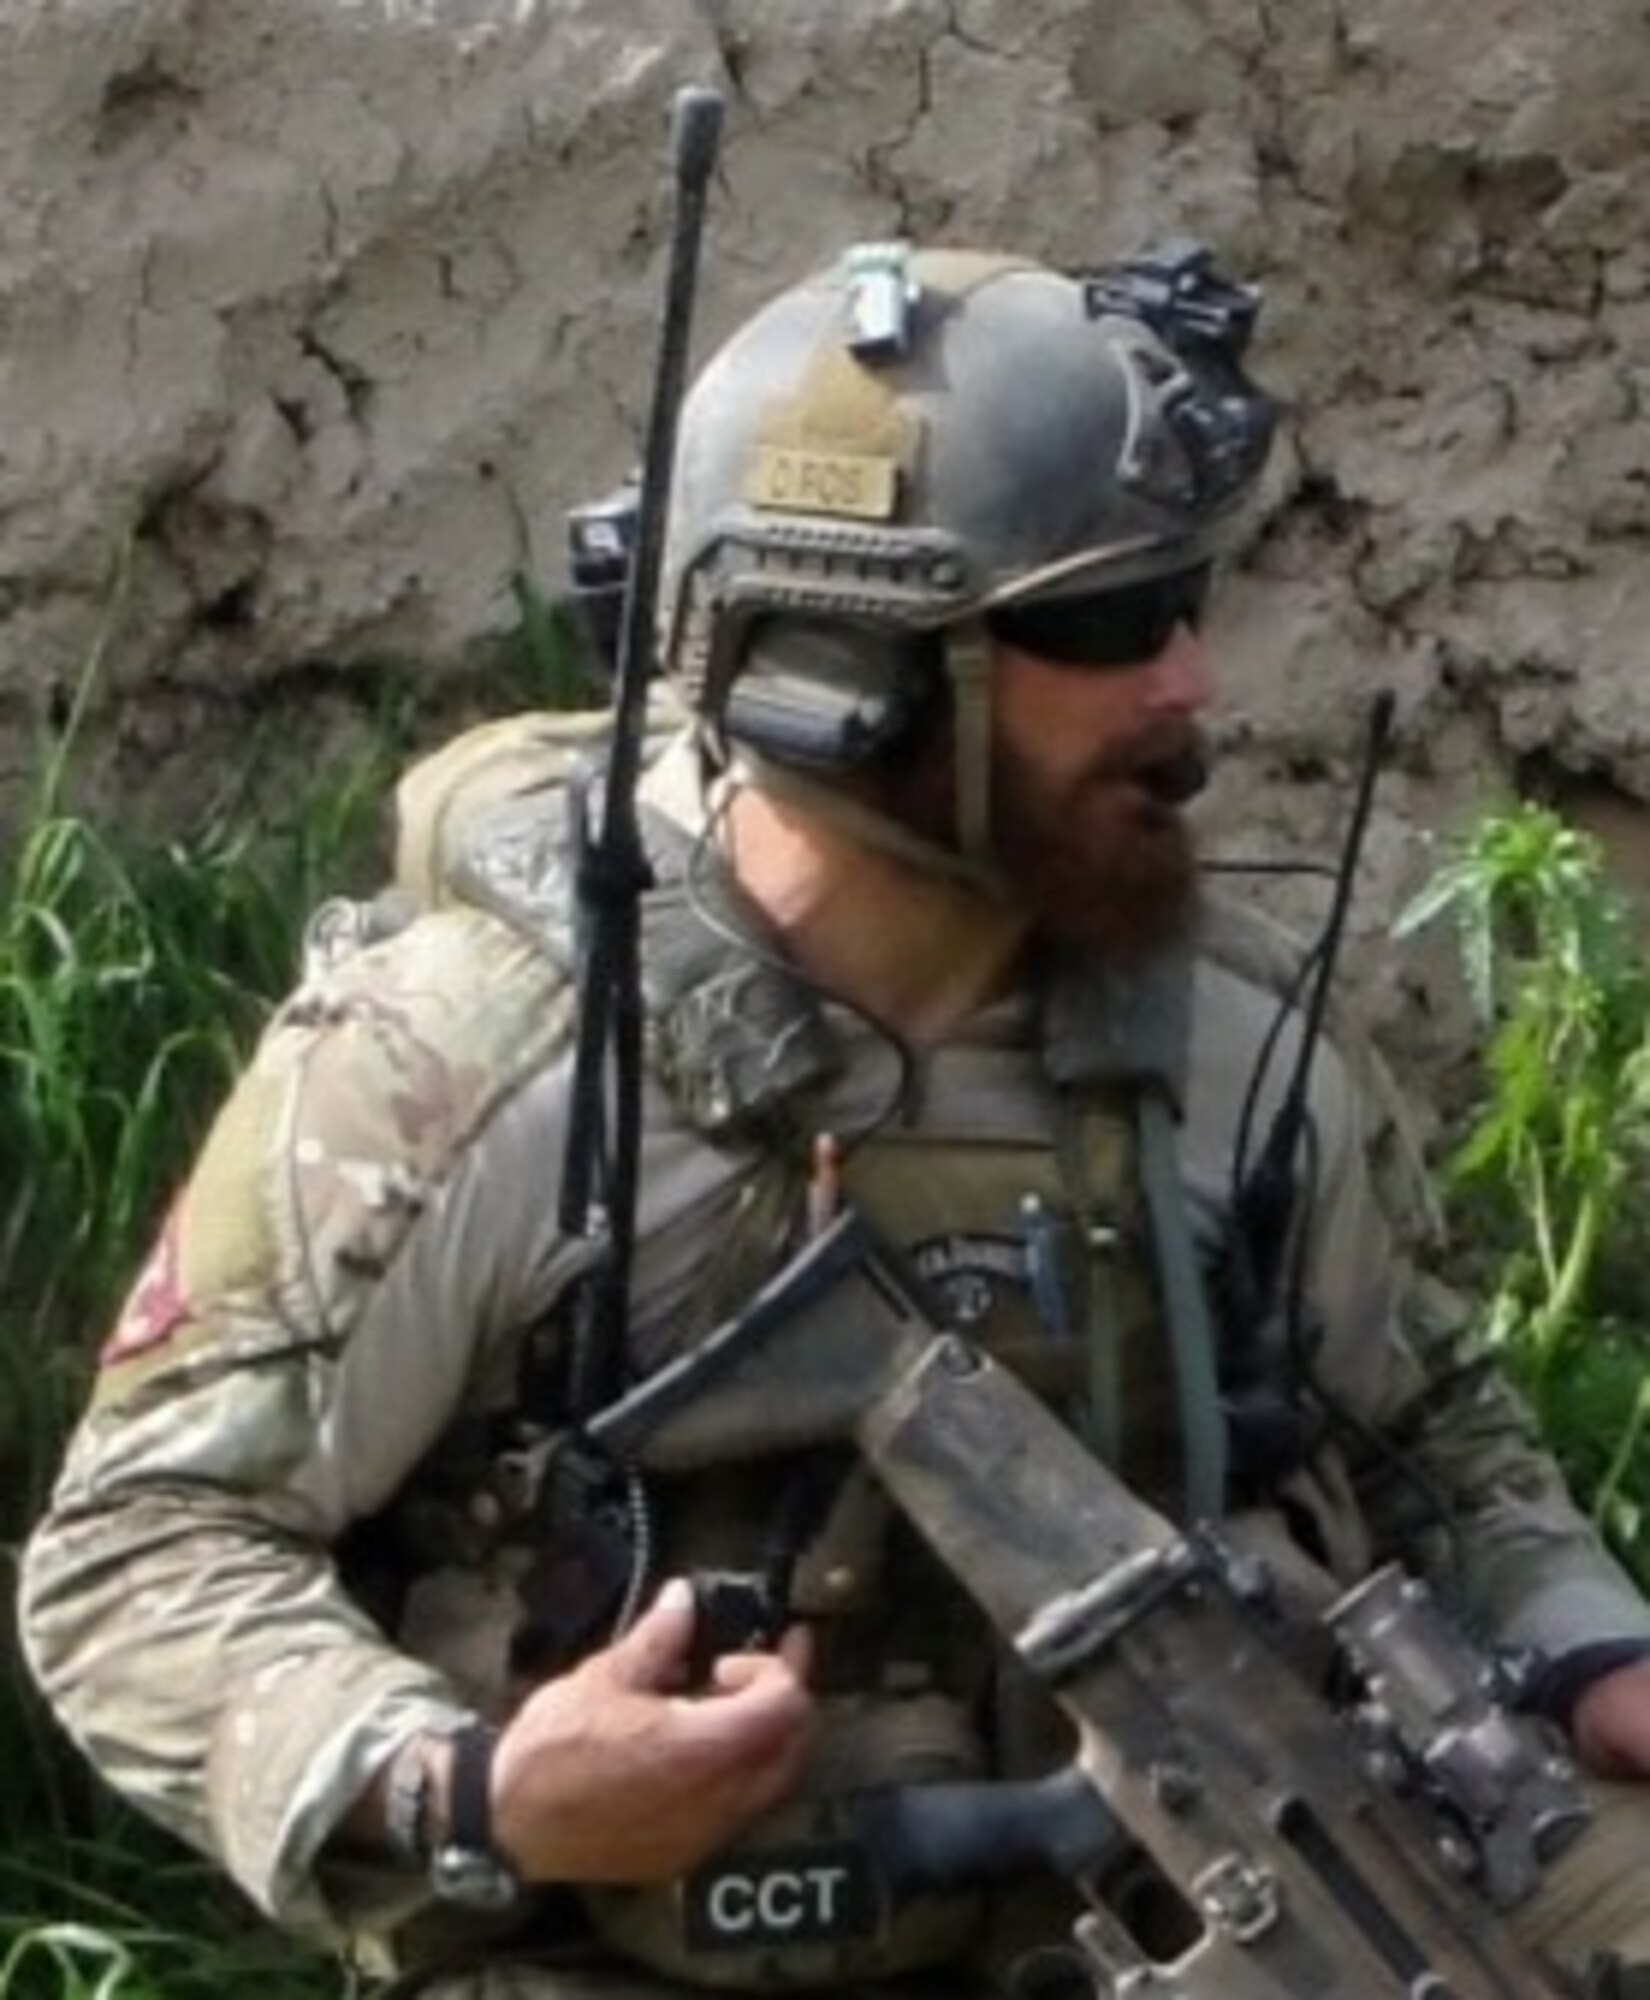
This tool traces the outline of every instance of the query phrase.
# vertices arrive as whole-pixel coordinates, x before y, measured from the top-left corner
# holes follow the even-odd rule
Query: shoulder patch
[[[287,1004],[269,1046],[269,1059],[282,1067],[287,1083],[284,1113],[275,1132],[271,1197],[280,1285],[288,1315],[323,1338],[343,1338],[434,1192],[498,1107],[571,1040],[575,995],[564,975],[532,942],[482,912],[453,907],[423,917],[383,945],[362,953]]]
[[[197,1368],[219,1371],[344,1342],[423,1210],[493,1114],[571,1040],[574,992],[551,960],[503,923],[477,911],[456,908],[428,914],[303,984],[281,1010],[223,1108],[101,1355],[96,1405],[129,1412],[153,1389]]]
[[[422,909],[465,900],[462,888],[453,879],[455,864],[472,845],[476,825],[510,802],[548,799],[565,791],[574,768],[604,755],[611,736],[612,716],[605,710],[586,712],[533,711],[496,720],[467,731],[407,770],[396,791],[395,886]],[[688,720],[673,691],[662,682],[649,689],[643,762],[651,763],[668,738],[683,728]]]
[[[179,1265],[179,1219],[175,1203],[146,1264],[132,1287],[115,1328],[98,1353],[98,1366],[104,1368],[128,1363],[168,1343],[189,1318],[188,1302],[182,1286]]]

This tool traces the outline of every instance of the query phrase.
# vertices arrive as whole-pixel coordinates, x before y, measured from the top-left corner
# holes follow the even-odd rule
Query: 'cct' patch
[[[710,1952],[805,1944],[817,1945],[873,1938],[880,1927],[881,1902],[866,1851],[855,1843],[841,1842],[762,1850],[760,1854],[726,1856],[691,1875],[682,1886],[683,1934],[689,1949]]]

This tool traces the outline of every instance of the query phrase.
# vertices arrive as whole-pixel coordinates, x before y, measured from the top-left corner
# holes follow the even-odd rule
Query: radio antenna
[[[641,1114],[643,1019],[640,971],[640,903],[653,880],[641,835],[636,803],[677,426],[684,387],[707,191],[718,150],[724,99],[713,90],[691,86],[676,93],[671,144],[674,202],[667,281],[640,477],[634,553],[620,619],[610,747],[599,785],[599,828],[591,834],[591,785],[587,781],[569,791],[579,923],[578,1021],[558,1216],[563,1232],[599,1244],[600,1254],[572,1294],[572,1345],[568,1387],[573,1413],[580,1418],[618,1393],[622,1381],[637,1202]]]

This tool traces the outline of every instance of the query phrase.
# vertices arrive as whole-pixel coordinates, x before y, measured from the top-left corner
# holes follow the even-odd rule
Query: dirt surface
[[[556,575],[565,505],[607,487],[634,457],[661,281],[666,105],[680,82],[715,82],[731,103],[704,278],[701,347],[777,285],[852,239],[900,234],[991,242],[1082,264],[1175,232],[1204,237],[1268,295],[1255,364],[1290,408],[1254,549],[1226,595],[1222,771],[1209,804],[1216,839],[1251,854],[1322,854],[1342,821],[1367,700],[1381,686],[1398,696],[1396,762],[1382,786],[1357,923],[1367,942],[1426,865],[1426,840],[1511,783],[1557,789],[1618,840],[1628,872],[1649,875],[1639,802],[1650,797],[1650,570],[1646,569],[1650,299],[1650,15],[1640,2],[1232,0],[832,0],[11,0],[0,14],[0,825],[22,812],[42,739],[64,716],[129,558],[82,762],[90,789],[164,817],[199,804],[257,728],[309,762],[362,720],[390,662],[469,707],[491,706],[489,642],[513,628],[512,572]],[[1417,1047],[1454,1033],[1423,960],[1397,967],[1365,947],[1372,1010],[1406,1013]]]

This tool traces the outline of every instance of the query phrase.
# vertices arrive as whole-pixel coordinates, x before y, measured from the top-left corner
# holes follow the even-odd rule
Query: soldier
[[[1483,1638],[1540,1654],[1534,1694],[1601,1777],[1650,1772],[1650,1613],[1569,1502],[1513,1403],[1406,1275],[1390,1230],[1410,1228],[1387,1096],[1362,1051],[1319,1046],[1274,1252],[1256,1257],[1239,1202],[1300,1042],[1295,954],[1201,890],[1183,808],[1200,786],[1212,668],[1200,627],[1210,580],[1266,458],[1270,415],[1239,366],[1246,302],[1198,260],[1083,282],[1010,256],[857,254],[773,300],[710,362],[684,409],[663,596],[661,661],[683,724],[645,771],[647,1078],[626,1375],[640,1379],[734,1311],[845,1200],[903,1248],[958,1327],[1011,1365],[1152,1504],[1182,1516],[1228,1511],[1303,1592],[1352,1581],[1398,1549]],[[466,739],[408,781],[397,901],[320,925],[308,970],[222,1114],[104,1351],[95,1393],[27,1558],[23,1607],[32,1664],[74,1737],[116,1788],[219,1862],[265,1912],[441,1995],[646,1995],[811,1985],[839,1992],[1052,1993],[1040,1948],[1070,1921],[1065,1884],[960,1882],[886,1910],[863,1906],[850,1853],[808,1843],[864,1790],[1052,1768],[1063,1749],[1057,1718],[859,1466],[830,1445],[645,1480],[599,1479],[564,1444],[559,1313],[589,1255],[556,1224],[573,1030],[562,761],[581,726],[550,720]],[[1650,1957],[1640,1795],[1621,1785],[1516,1916],[1526,1936],[1575,1960],[1604,1945]],[[747,1625],[713,1632],[727,1578],[744,1579]]]

